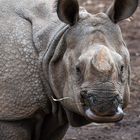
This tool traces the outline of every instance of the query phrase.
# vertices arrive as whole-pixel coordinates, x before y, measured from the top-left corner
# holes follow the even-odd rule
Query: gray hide
[[[69,81],[69,73],[66,68],[73,70],[72,67],[68,68],[71,61],[67,56],[73,56],[70,49],[79,41],[83,40],[82,44],[86,45],[92,43],[91,35],[87,39],[88,33],[92,34],[96,30],[101,30],[106,37],[109,46],[112,46],[115,51],[121,54],[122,52],[127,58],[127,63],[129,66],[129,54],[125,46],[123,49],[116,48],[121,45],[125,45],[123,41],[119,27],[113,23],[115,23],[132,15],[137,6],[137,1],[135,0],[130,11],[127,11],[130,5],[126,8],[124,12],[117,14],[114,18],[113,14],[116,12],[113,5],[107,13],[108,15],[101,13],[93,16],[81,8],[79,13],[79,6],[76,0],[60,0],[56,1],[52,0],[0,0],[0,140],[61,140],[67,129],[69,123],[73,126],[80,126],[92,122],[92,120],[87,118],[82,110],[81,101],[79,97],[81,95],[71,94],[71,89],[78,90],[74,81],[70,81],[70,86],[66,86]],[[79,50],[84,50],[85,46],[79,45],[75,51],[76,51],[79,56]],[[65,98],[62,102],[58,99]],[[119,33],[116,36],[115,32]],[[83,36],[86,36],[85,41]],[[73,42],[69,44],[70,43],[73,38]],[[72,66],[75,63],[71,63]],[[72,31],[75,36],[71,33]],[[95,27],[100,24],[100,26]]]

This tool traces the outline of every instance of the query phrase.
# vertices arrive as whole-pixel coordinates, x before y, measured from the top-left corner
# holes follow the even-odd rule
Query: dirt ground
[[[140,140],[140,8],[138,8],[136,13],[134,14],[133,19],[131,22],[127,21],[126,20],[120,23],[121,28],[123,33],[123,36],[128,46],[131,56],[132,75],[131,76],[132,81],[131,90],[131,101],[129,105],[125,111],[126,115],[122,121],[118,123],[114,124],[95,124],[95,123],[79,128],[74,128],[70,127],[64,139],[62,140]],[[80,4],[85,7],[88,11],[92,13],[96,13],[101,11],[105,11],[109,5],[112,0],[79,0]]]

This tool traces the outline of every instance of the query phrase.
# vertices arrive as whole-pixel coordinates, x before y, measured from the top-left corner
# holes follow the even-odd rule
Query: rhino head
[[[123,40],[122,35],[118,22],[127,18],[131,16],[134,12],[138,4],[138,0],[115,0],[106,13],[100,13],[93,15],[89,13],[83,8],[79,8],[78,0],[58,0],[57,7],[57,13],[60,20],[68,25],[69,25],[69,29],[65,33],[61,42],[62,54],[60,58],[54,63],[54,67],[50,74],[52,86],[55,92],[58,92],[55,95],[58,99],[68,97],[67,99],[61,101],[62,106],[70,111],[78,114],[86,118],[91,121],[100,123],[105,122],[114,122],[119,121],[124,117],[123,109],[128,105],[130,93],[129,89],[130,83],[130,56],[126,45]]]

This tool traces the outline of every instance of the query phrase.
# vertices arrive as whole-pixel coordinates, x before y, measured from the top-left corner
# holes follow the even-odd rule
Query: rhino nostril
[[[80,93],[83,98],[87,98],[87,91],[85,90],[81,91]]]
[[[113,94],[111,93],[106,96],[104,95],[103,97],[103,94],[97,94],[93,92],[92,93],[90,92],[85,91],[81,93],[84,98],[85,105],[88,107],[90,107],[91,110],[96,114],[102,116],[110,116],[116,114],[118,106],[121,106],[121,97],[120,99],[119,95]]]
[[[122,100],[120,96],[119,96],[117,91],[115,90],[96,90],[98,91],[94,90],[86,91],[88,90],[82,90],[81,92],[82,102],[83,102],[85,107],[88,108],[90,108],[96,115],[101,116],[112,116],[112,115],[116,114],[118,106],[122,106]]]
[[[123,106],[123,102],[122,98],[118,95],[117,94],[116,99],[121,106]]]

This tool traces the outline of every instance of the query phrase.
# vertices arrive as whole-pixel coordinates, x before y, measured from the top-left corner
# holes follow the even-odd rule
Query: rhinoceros
[[[126,45],[122,37],[121,31],[117,23],[131,16],[135,11],[138,4],[138,0],[115,0],[105,13],[98,13],[93,15],[87,12],[84,8],[80,7],[77,0],[0,0],[0,140],[61,140],[65,134],[69,125],[79,127],[92,122],[101,123],[107,123],[116,122],[122,120],[124,115],[123,110],[127,105],[129,101],[130,73],[130,56]]]

